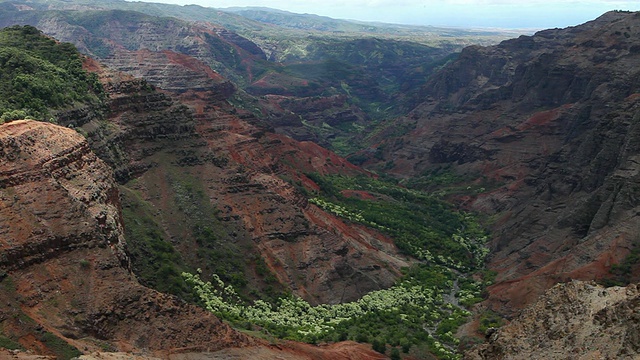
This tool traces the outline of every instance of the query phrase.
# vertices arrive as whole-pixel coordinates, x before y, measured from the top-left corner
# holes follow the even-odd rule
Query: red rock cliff
[[[49,333],[61,338],[83,351],[102,349],[164,353],[172,351],[213,350],[250,344],[249,338],[234,331],[211,314],[168,295],[162,294],[139,285],[128,268],[129,262],[125,253],[118,190],[111,169],[94,155],[84,138],[73,130],[50,124],[32,121],[15,121],[0,126],[0,259],[3,271],[0,319],[5,336],[38,353],[57,354],[53,344],[42,334]]]

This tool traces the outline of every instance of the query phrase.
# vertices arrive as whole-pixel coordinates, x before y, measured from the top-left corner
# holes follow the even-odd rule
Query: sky
[[[349,19],[367,21],[376,21],[401,24],[481,28],[540,29],[573,26],[589,21],[610,10],[625,10],[640,11],[640,1],[616,0],[558,0],[554,1],[542,0],[142,0],[148,2],[172,3],[182,5],[195,4],[207,7],[220,8],[243,6],[255,6],[268,7],[298,13],[316,14],[341,19]]]

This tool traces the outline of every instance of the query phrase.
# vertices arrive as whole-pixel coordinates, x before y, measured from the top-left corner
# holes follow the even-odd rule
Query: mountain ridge
[[[638,13],[610,12],[591,22],[572,28],[547,30],[489,47],[470,47],[426,84],[422,94],[431,94],[406,117],[393,124],[394,129],[403,126],[408,129],[405,135],[383,142],[383,161],[393,164],[390,171],[405,176],[436,171],[448,171],[459,179],[466,179],[469,189],[479,189],[453,198],[467,207],[493,216],[494,239],[489,267],[499,271],[498,283],[489,290],[499,298],[495,305],[507,309],[498,303],[512,301],[516,308],[525,304],[554,283],[572,278],[589,280],[606,278],[612,265],[622,261],[633,247],[637,223],[634,219],[635,197],[635,130],[637,118],[638,73],[633,66],[639,61],[632,33],[640,17]]]

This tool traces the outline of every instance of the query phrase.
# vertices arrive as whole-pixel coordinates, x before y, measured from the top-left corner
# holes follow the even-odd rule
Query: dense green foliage
[[[460,341],[454,336],[458,327],[466,322],[470,314],[465,308],[481,301],[484,288],[493,280],[492,274],[481,270],[487,251],[483,245],[486,235],[473,216],[456,210],[449,205],[423,192],[403,188],[393,183],[366,177],[326,176],[309,174],[320,187],[320,191],[309,195],[312,203],[347,220],[375,228],[390,235],[404,252],[420,260],[416,265],[406,269],[403,277],[396,285],[388,289],[369,293],[357,301],[335,305],[322,305],[313,307],[303,300],[295,297],[285,297],[272,304],[262,301],[249,304],[239,298],[234,289],[215,275],[210,282],[203,281],[199,275],[183,274],[204,307],[239,327],[251,328],[256,325],[279,337],[311,342],[351,340],[371,343],[377,351],[391,354],[397,359],[401,352],[424,351],[444,359],[458,359],[457,349]],[[365,192],[368,200],[346,195],[347,190]],[[470,274],[475,274],[482,282],[473,280]]]
[[[369,177],[321,176],[311,174],[309,175],[321,188],[321,193],[311,201],[329,212],[378,229],[392,236],[398,247],[406,253],[420,259],[454,268],[461,271],[469,271],[482,266],[487,252],[483,244],[486,239],[486,235],[473,216],[457,211],[450,205],[424,192],[403,188],[392,183],[374,179]],[[342,190],[351,190],[364,191],[376,197],[376,201],[344,196]]]
[[[159,291],[175,294],[188,299],[189,292],[179,274],[188,269],[180,255],[171,243],[165,240],[161,225],[155,220],[153,208],[150,204],[141,199],[136,193],[123,188],[122,199],[123,206],[122,211],[126,236],[129,240],[128,247],[134,270],[142,283]]]
[[[83,354],[76,348],[72,346],[65,341],[53,334],[49,332],[44,332],[39,336],[39,340],[43,342],[47,347],[49,349],[54,353],[56,358],[60,360],[68,360],[76,358]]]
[[[30,26],[14,26],[0,30],[0,122],[28,117],[40,120],[48,120],[52,118],[51,110],[70,107],[79,102],[84,103],[99,102],[102,88],[95,74],[88,73],[82,69],[82,58],[73,45],[66,43],[59,43],[42,35],[38,29]]]

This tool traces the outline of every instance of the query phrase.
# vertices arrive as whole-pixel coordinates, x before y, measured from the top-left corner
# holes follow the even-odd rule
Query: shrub
[[[391,351],[390,356],[391,360],[399,360],[401,359],[400,350],[399,352],[398,348],[393,348]]]
[[[386,344],[385,342],[381,340],[376,338],[372,343],[372,349],[382,354],[385,354],[386,352]]]

